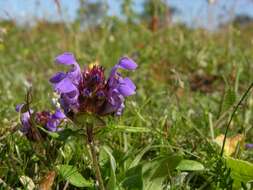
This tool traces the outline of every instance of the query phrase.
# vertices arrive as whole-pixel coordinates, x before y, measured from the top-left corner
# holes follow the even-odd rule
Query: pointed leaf
[[[234,180],[238,182],[242,182],[246,183],[253,180],[253,164],[249,162],[243,160],[235,159],[230,157],[226,157],[225,159],[226,161],[227,167],[231,169],[231,176]]]
[[[67,180],[71,184],[77,187],[92,187],[93,185],[93,183],[92,182],[87,180],[78,172],[76,167],[69,165],[58,165],[57,167],[59,175],[61,175],[63,179]]]
[[[181,161],[177,167],[175,168],[182,171],[199,171],[204,170],[204,166],[199,162],[192,160],[181,160]]]
[[[107,189],[116,189],[116,177],[115,173],[116,169],[116,162],[113,156],[109,147],[105,146],[103,146],[103,149],[107,154],[109,156],[111,168],[110,173],[110,177],[109,181],[107,185]]]
[[[129,168],[131,168],[139,164],[140,161],[144,154],[149,150],[150,150],[151,146],[151,144],[149,145],[142,150],[135,158],[130,165]]]
[[[142,165],[138,165],[136,166],[132,168],[131,168],[127,171],[126,172],[125,176],[126,176],[122,183],[122,187],[123,185],[124,189],[128,190],[133,189],[143,189],[143,185],[142,172]]]

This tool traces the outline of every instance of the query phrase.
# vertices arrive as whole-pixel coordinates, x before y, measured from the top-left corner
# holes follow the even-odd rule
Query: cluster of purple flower
[[[59,109],[57,109],[53,114],[48,111],[37,112],[35,114],[32,109],[26,110],[22,113],[22,108],[26,105],[24,104],[20,104],[16,106],[16,111],[21,113],[20,118],[22,126],[21,131],[24,135],[26,135],[28,139],[33,140],[39,140],[43,136],[39,132],[34,130],[34,124],[38,125],[42,127],[46,130],[53,132],[59,131],[60,130],[58,127],[61,123],[66,117],[64,113]]]
[[[66,52],[56,57],[56,63],[64,65],[70,66],[70,70],[67,72],[57,72],[50,80],[55,90],[59,95],[59,102],[64,112],[63,114],[59,108],[53,114],[47,111],[39,112],[35,114],[35,123],[52,132],[58,131],[58,126],[66,116],[71,119],[77,114],[84,113],[93,114],[97,116],[103,116],[111,114],[117,115],[121,115],[124,108],[124,103],[125,97],[135,94],[136,87],[132,81],[128,78],[123,78],[117,69],[134,70],[137,68],[137,64],[129,58],[125,57],[121,58],[117,64],[113,67],[107,80],[104,72],[104,68],[95,64],[85,67],[82,71],[73,54]],[[28,136],[32,127],[31,114],[32,110],[21,113],[21,123],[23,127],[21,131]],[[19,105],[16,110],[20,112],[23,105]]]
[[[61,72],[56,73],[50,80],[53,85],[55,90],[60,96],[60,103],[66,115],[70,115],[74,114],[78,112],[85,112],[95,114],[101,116],[114,113],[117,115],[121,115],[124,107],[124,98],[134,94],[136,88],[132,81],[128,78],[123,78],[117,70],[120,68],[128,70],[133,70],[137,67],[136,63],[132,60],[126,57],[121,58],[118,63],[112,69],[108,80],[105,79],[104,69],[100,66],[96,65],[92,65],[91,67],[85,67],[82,71],[72,53],[65,53],[56,57],[56,63],[66,65],[70,65],[71,69],[67,73]]]

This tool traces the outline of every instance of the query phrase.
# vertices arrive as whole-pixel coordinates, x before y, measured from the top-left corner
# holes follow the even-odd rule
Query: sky
[[[213,4],[208,4],[206,0],[167,0],[168,4],[177,8],[181,12],[173,18],[173,21],[186,23],[187,25],[195,27],[198,26],[210,28],[215,27],[221,22],[226,21],[236,15],[241,14],[246,14],[253,17],[253,0],[212,0],[217,2]],[[20,23],[30,22],[41,18],[52,21],[58,20],[60,19],[59,15],[57,11],[57,7],[53,0],[0,0],[0,19],[13,19]],[[59,0],[61,4],[63,15],[63,19],[66,21],[73,21],[76,17],[76,13],[78,9],[79,4],[79,0]],[[120,7],[120,3],[124,0],[101,0],[107,2],[109,7],[108,14],[111,15],[121,16]],[[142,5],[145,0],[133,0],[134,4],[134,9],[138,12],[142,12]]]

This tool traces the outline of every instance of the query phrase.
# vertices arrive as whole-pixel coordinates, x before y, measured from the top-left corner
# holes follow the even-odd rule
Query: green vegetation
[[[32,84],[32,106],[38,109],[50,108],[53,95],[48,79],[58,70],[54,63],[54,57],[65,51],[73,52],[82,66],[97,61],[106,68],[111,68],[122,55],[128,55],[138,63],[138,69],[130,75],[137,86],[137,95],[127,99],[126,108],[123,115],[119,118],[110,117],[106,119],[106,126],[96,134],[96,143],[99,149],[99,161],[105,186],[108,190],[119,189],[142,189],[146,190],[173,189],[250,189],[253,178],[252,149],[246,149],[244,145],[253,142],[252,124],[253,120],[253,96],[250,92],[238,109],[229,128],[224,155],[220,157],[222,138],[215,138],[225,133],[226,127],[234,108],[253,80],[253,50],[252,27],[237,28],[231,25],[218,32],[212,33],[199,29],[192,30],[182,26],[161,27],[155,31],[150,31],[145,24],[124,23],[116,18],[108,18],[100,25],[81,30],[79,24],[53,24],[42,22],[31,28],[21,28],[10,22],[1,22],[0,45],[0,66],[1,70],[0,81],[0,189],[14,188],[29,189],[26,182],[37,185],[51,185],[45,176],[54,176],[52,189],[81,189],[95,189],[94,184],[95,176],[89,152],[85,144],[85,138],[81,131],[69,124],[66,131],[51,135],[45,142],[38,143],[28,141],[19,131],[19,116],[15,111],[15,105],[24,101],[28,89]]]

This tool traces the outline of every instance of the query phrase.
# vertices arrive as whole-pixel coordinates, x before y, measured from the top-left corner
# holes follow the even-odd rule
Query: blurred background
[[[216,29],[230,22],[236,22],[245,24],[251,21],[253,14],[253,0],[136,0],[138,1],[130,0],[27,0],[23,1],[15,0],[0,0],[0,20],[11,20],[22,26],[34,26],[38,21],[57,22],[62,22],[71,23],[79,21],[83,23],[83,25],[93,25],[101,23],[107,17],[117,17],[123,20],[130,20],[137,23],[147,19],[153,19],[150,17],[154,16],[159,17],[159,20],[163,20],[163,24],[181,23],[189,27],[201,27],[212,30]]]
[[[253,0],[247,0],[111,0],[4,0],[0,0],[0,66],[2,73],[0,77],[0,99],[3,103],[0,112],[5,117],[12,114],[14,110],[10,106],[23,101],[28,86],[36,85],[35,98],[38,95],[38,106],[43,106],[50,103],[46,100],[51,88],[47,80],[55,71],[54,57],[67,50],[74,53],[81,65],[97,62],[107,67],[113,66],[121,56],[127,55],[134,59],[140,66],[136,79],[139,83],[139,98],[144,101],[151,89],[155,92],[175,93],[176,98],[180,97],[188,101],[188,93],[198,91],[206,93],[215,92],[218,99],[232,85],[236,94],[243,89],[253,77],[250,72],[253,65],[249,63],[253,54],[252,48],[253,44]],[[36,93],[42,90],[47,93]],[[241,82],[242,88],[240,89],[239,82]]]

